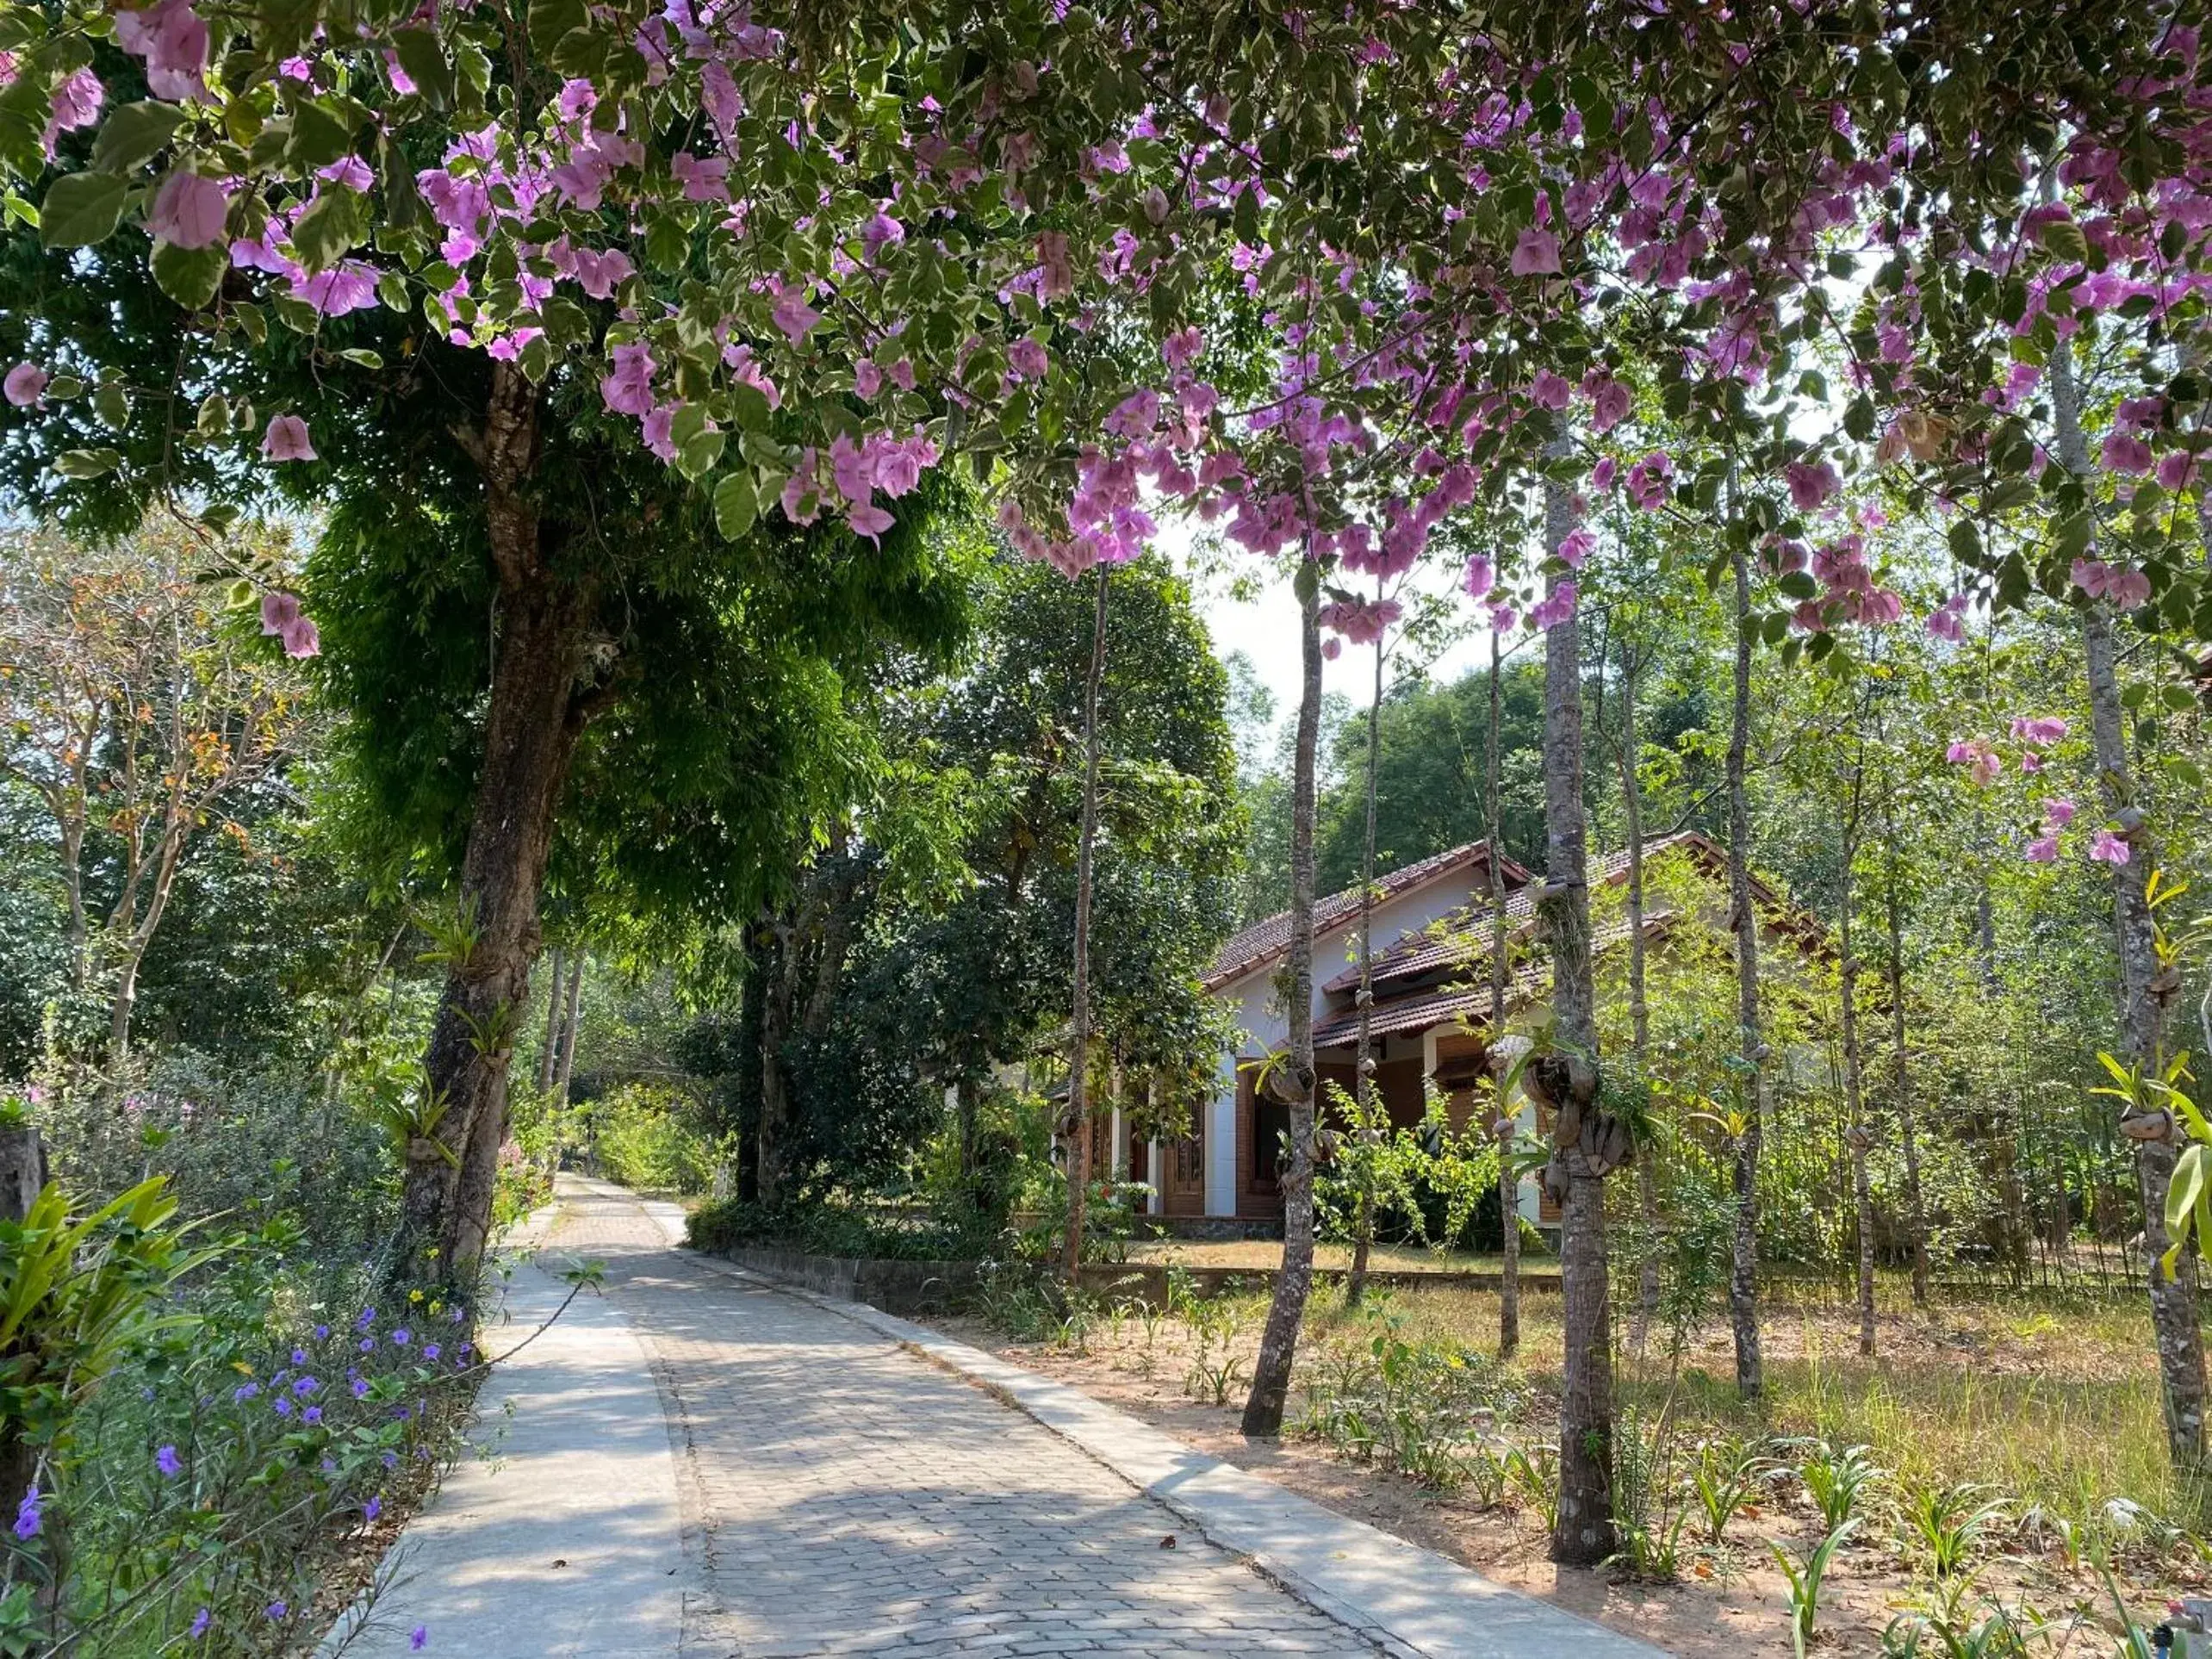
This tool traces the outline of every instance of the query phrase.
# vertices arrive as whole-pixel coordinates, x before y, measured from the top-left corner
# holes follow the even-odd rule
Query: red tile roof
[[[1200,982],[1209,991],[1269,962],[1286,951],[1290,941],[1290,913],[1285,910],[1235,934],[1221,947],[1213,965]],[[1479,841],[1457,847],[1377,878],[1376,887],[1378,904],[1405,895],[1458,870],[1488,861],[1487,843]],[[1357,885],[1315,902],[1314,927],[1316,935],[1329,931],[1358,916],[1361,889]],[[1501,860],[1501,870],[1508,883],[1524,884],[1529,873],[1509,858]]]

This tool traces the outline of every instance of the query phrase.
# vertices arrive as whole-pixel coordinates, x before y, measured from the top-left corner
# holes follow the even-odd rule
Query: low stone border
[[[1499,1586],[1440,1556],[1206,1455],[1067,1384],[1044,1377],[873,1307],[792,1288],[701,1252],[700,1259],[719,1272],[805,1300],[866,1327],[981,1386],[1059,1435],[1163,1504],[1212,1543],[1243,1558],[1291,1593],[1399,1659],[1661,1659],[1662,1650],[1528,1595]]]

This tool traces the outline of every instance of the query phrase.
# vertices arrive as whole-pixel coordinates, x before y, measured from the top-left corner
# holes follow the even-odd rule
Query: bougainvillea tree
[[[87,281],[120,263],[146,270],[183,319],[173,362],[101,365],[96,320],[55,304],[10,314],[10,438],[52,457],[49,507],[84,493],[198,507],[312,482],[323,438],[310,411],[231,390],[226,364],[285,363],[378,398],[439,345],[479,364],[451,443],[481,488],[479,553],[496,574],[500,636],[468,892],[479,935],[454,966],[432,1066],[459,1129],[498,1109],[506,1022],[533,946],[536,880],[589,643],[563,569],[593,525],[540,511],[547,420],[579,391],[705,497],[727,537],[788,520],[883,538],[929,469],[960,457],[1016,547],[1071,572],[1130,556],[1170,507],[1208,519],[1239,549],[1296,570],[1309,705],[1318,695],[1320,613],[1364,626],[1339,574],[1389,576],[1477,497],[1544,501],[1480,574],[1547,637],[1548,928],[1565,1066],[1553,1159],[1569,1196],[1567,1346],[1558,1554],[1593,1561],[1612,1550],[1601,1181],[1622,1142],[1600,1106],[1581,868],[1576,569],[1591,550],[1577,494],[1620,488],[1639,506],[1718,520],[1719,562],[1760,560],[1798,607],[1748,618],[1761,640],[1820,663],[1836,630],[1898,620],[1863,548],[1830,519],[1844,475],[1886,464],[1958,511],[1953,550],[1976,590],[2005,605],[2044,593],[2202,631],[2195,500],[2203,68],[2185,17],[2115,15],[2109,5],[1545,3],[962,5],[423,4],[174,0],[134,9],[60,1],[8,14],[0,130],[10,216]],[[2030,424],[2037,361],[2107,319],[2147,389],[2107,415],[2098,469],[2047,464]],[[1246,1425],[1279,1426],[1310,1258],[1312,1054],[1294,985],[1289,1237]],[[1695,451],[1597,458],[1578,447],[1621,419],[1628,381],[1648,383]],[[1271,384],[1235,403],[1197,370],[1224,327]],[[1296,835],[1293,962],[1311,962],[1311,806]]]

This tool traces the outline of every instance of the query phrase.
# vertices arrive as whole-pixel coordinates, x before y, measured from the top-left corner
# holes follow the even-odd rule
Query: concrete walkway
[[[429,1624],[435,1650],[497,1658],[588,1653],[631,1659],[787,1659],[865,1652],[910,1656],[1119,1655],[1159,1659],[1280,1653],[1471,1659],[1651,1659],[1656,1651],[1221,1463],[1072,1389],[873,1309],[776,1289],[728,1264],[672,1248],[681,1214],[604,1184],[563,1177],[549,1251],[606,1261],[606,1300],[581,1299],[487,1389],[488,1425],[513,1407],[503,1466],[463,1468],[407,1535],[412,1579],[384,1600],[355,1653],[401,1652],[415,1622]],[[559,1287],[527,1270],[516,1278],[517,1315]]]

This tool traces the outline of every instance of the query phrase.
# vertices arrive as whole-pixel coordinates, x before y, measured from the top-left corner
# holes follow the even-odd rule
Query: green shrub
[[[693,1193],[705,1190],[711,1184],[718,1153],[711,1140],[695,1126],[696,1103],[680,1090],[661,1084],[631,1082],[591,1103],[594,1146],[600,1168],[607,1178],[640,1191]]]

